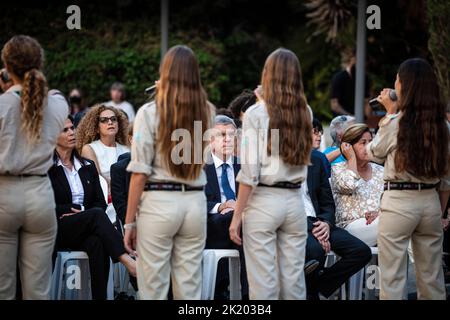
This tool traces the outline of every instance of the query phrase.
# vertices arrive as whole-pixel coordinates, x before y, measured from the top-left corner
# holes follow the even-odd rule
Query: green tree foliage
[[[186,44],[194,50],[199,59],[202,80],[211,101],[218,107],[226,107],[230,101],[244,89],[254,89],[259,83],[263,66],[268,53],[281,46],[292,50],[298,55],[302,68],[306,96],[317,117],[326,120],[331,119],[330,104],[330,82],[334,73],[340,70],[340,51],[342,47],[354,45],[356,20],[356,0],[344,0],[346,15],[341,15],[335,10],[319,21],[322,27],[336,16],[343,17],[332,33],[337,36],[332,43],[326,41],[327,32],[317,34],[317,25],[309,24],[307,2],[323,5],[333,1],[315,0],[308,1],[288,0],[209,0],[171,1],[169,7],[169,45]],[[125,82],[129,101],[137,107],[146,101],[145,88],[152,85],[157,78],[160,59],[160,1],[132,0],[112,0],[104,3],[82,0],[76,2],[81,8],[82,31],[69,31],[66,26],[66,8],[71,2],[65,0],[51,3],[24,4],[17,0],[13,3],[0,3],[3,24],[0,36],[0,46],[15,34],[28,34],[37,38],[45,49],[46,57],[45,73],[52,88],[57,88],[68,94],[71,88],[79,87],[85,92],[89,104],[109,100],[109,87],[115,81]],[[393,1],[374,0],[370,3],[380,5],[382,15],[382,30],[368,31],[366,68],[374,95],[384,87],[392,87],[398,65],[405,59],[416,56],[429,58],[425,0],[412,1],[402,0]],[[436,0],[429,1],[430,22],[430,48],[436,65],[448,76],[448,42],[441,41],[443,32],[435,17],[444,17],[443,23],[448,29],[448,5]]]
[[[47,64],[46,69],[50,85],[59,88],[64,92],[69,92],[72,87],[79,87],[89,95],[88,100],[92,102],[103,102],[109,99],[108,94],[110,85],[115,81],[122,81],[126,87],[128,98],[134,105],[139,106],[146,102],[147,98],[144,93],[145,88],[151,86],[158,77],[160,54],[160,42],[159,33],[150,30],[138,32],[138,26],[136,22],[121,23],[120,29],[112,31],[98,29],[93,33],[81,32],[69,39],[61,37],[50,44],[47,50]],[[229,79],[223,75],[223,45],[216,40],[202,38],[198,35],[179,32],[171,36],[171,45],[180,44],[188,44],[195,51],[201,66],[201,74],[211,100],[216,101],[220,100],[220,86]]]
[[[436,72],[442,92],[444,98],[447,102],[450,109],[450,19],[450,2],[446,1],[432,0],[428,0],[427,3],[429,26],[429,30],[430,38],[429,36],[428,46],[433,58]]]

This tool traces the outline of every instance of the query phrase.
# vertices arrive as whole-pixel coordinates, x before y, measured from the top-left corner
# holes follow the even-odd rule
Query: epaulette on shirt
[[[399,113],[395,113],[397,114],[386,114],[386,116],[380,121],[379,126],[380,127],[384,126],[391,122],[391,120],[392,120],[398,117],[399,115]]]

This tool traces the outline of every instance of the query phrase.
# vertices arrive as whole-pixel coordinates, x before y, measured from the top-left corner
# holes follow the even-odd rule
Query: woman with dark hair
[[[256,103],[257,98],[254,92],[248,89],[245,89],[229,104],[228,108],[232,113],[232,117],[235,121],[239,129],[241,127],[243,116],[247,109]]]
[[[137,280],[141,299],[168,299],[170,279],[172,280],[173,299],[200,299],[202,284],[202,253],[205,246],[207,209],[206,197],[203,190],[206,183],[206,175],[203,169],[203,156],[207,141],[201,139],[213,122],[215,110],[213,106],[209,103],[201,82],[198,62],[192,50],[185,46],[174,46],[166,53],[160,67],[160,79],[157,83],[156,99],[140,108],[135,119],[131,158],[128,169],[132,174],[130,182],[124,241],[128,252],[137,251]]]
[[[115,262],[122,262],[131,274],[135,277],[136,271],[135,262],[127,253],[124,247],[122,238],[120,234],[111,223],[105,212],[106,204],[99,180],[99,176],[93,161],[81,157],[75,148],[76,142],[75,130],[72,115],[65,122],[64,128],[58,137],[57,144],[53,157],[54,163],[49,172],[49,176],[53,187],[58,225],[56,245],[56,250],[76,250],[85,251],[88,255],[91,275],[92,297],[96,300],[105,300],[107,296],[107,285],[110,263],[110,258]]]
[[[0,300],[15,299],[16,283],[16,267],[18,262],[21,278],[23,299],[49,299],[52,266],[51,261],[57,229],[55,214],[55,203],[47,173],[52,164],[52,155],[58,135],[62,129],[69,110],[66,101],[62,96],[48,94],[47,80],[42,72],[44,57],[44,52],[38,41],[28,36],[18,35],[10,39],[4,46],[1,54],[2,60],[14,85],[0,96]]]
[[[302,182],[305,181],[312,148],[312,111],[307,105],[304,93],[299,60],[293,52],[285,49],[278,49],[268,56],[262,73],[261,86],[257,92],[261,100],[247,110],[243,119],[243,133],[241,149],[241,169],[236,180],[240,183],[238,198],[229,231],[231,240],[240,246],[243,242],[246,262],[250,299],[306,299],[306,289],[304,275],[305,249],[307,237],[307,223],[302,194],[300,190]],[[241,223],[243,228],[243,239],[241,240]]]
[[[400,65],[395,83],[395,88],[399,102],[392,101],[389,96],[389,89],[384,89],[376,99],[387,109],[387,116],[380,121],[380,129],[372,142],[367,145],[367,151],[371,160],[384,164],[384,192],[381,202],[381,210],[379,221],[378,245],[379,249],[379,262],[381,270],[381,299],[402,299],[407,277],[407,250],[409,241],[411,241],[416,273],[418,299],[446,299],[442,263],[442,248],[443,228],[441,220],[450,192],[449,163],[449,125],[446,119],[445,106],[441,99],[436,77],[431,66],[424,59],[408,59]]]

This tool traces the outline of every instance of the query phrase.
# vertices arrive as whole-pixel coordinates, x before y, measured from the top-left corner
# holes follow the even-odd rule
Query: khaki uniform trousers
[[[306,299],[306,289],[304,275],[305,248],[307,237],[307,224],[303,201],[299,189],[286,189],[267,187],[256,187],[253,192],[243,213],[243,243],[249,287],[249,297],[253,300],[273,300],[280,299],[285,300]]]
[[[206,197],[203,191],[149,191],[142,194],[137,221],[137,278],[140,300],[163,300],[167,299],[171,277],[173,298],[185,300],[190,299],[197,300],[201,299],[202,281],[202,253],[205,247],[206,235]]]
[[[446,297],[442,264],[442,254],[443,232],[440,220],[441,211],[438,193],[433,189],[428,190],[395,190],[385,191],[382,198],[378,237],[380,276],[380,299],[399,300],[403,298],[407,277],[407,251],[410,240],[414,257],[418,299],[445,299]]]
[[[16,277],[17,263],[19,267],[23,299],[43,300],[49,299],[52,270],[52,257],[57,230],[54,196],[49,177],[20,177],[0,176],[0,300],[15,299],[16,293]]]

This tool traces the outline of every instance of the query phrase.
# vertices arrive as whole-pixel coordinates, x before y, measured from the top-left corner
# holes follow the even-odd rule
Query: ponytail
[[[35,68],[34,68],[24,73],[23,88],[21,98],[21,102],[22,114],[21,118],[22,124],[22,128],[26,133],[27,137],[30,142],[36,142],[40,140],[43,120],[44,100],[46,98],[48,90],[47,81],[45,77],[41,71]]]
[[[44,63],[44,52],[39,42],[35,39],[25,35],[15,35],[4,46],[1,52],[1,58],[9,73],[14,75],[21,80],[23,89],[21,95],[21,128],[25,133],[27,138],[30,143],[34,143],[40,141],[43,119],[44,99],[46,98],[48,90],[46,78],[41,71]]]

